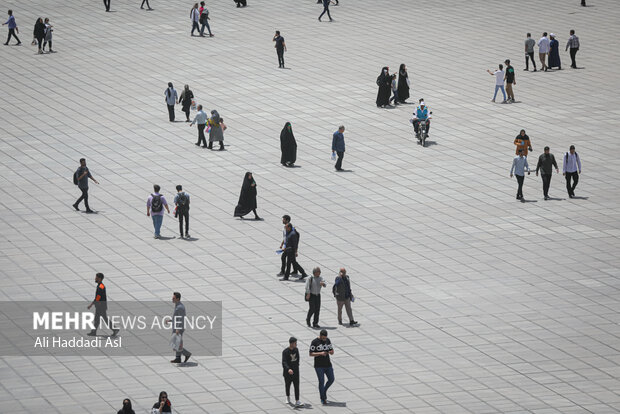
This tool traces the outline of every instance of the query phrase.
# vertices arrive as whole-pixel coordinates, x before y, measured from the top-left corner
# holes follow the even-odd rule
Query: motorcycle
[[[425,119],[427,120],[420,120],[419,123],[418,128],[418,132],[415,134],[419,144],[425,147],[426,139],[429,135],[428,130],[428,123],[429,119]],[[433,113],[431,112],[430,111],[429,115]]]

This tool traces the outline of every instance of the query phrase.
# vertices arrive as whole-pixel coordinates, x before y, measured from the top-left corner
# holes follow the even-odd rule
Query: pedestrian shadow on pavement
[[[181,238],[181,240],[182,240],[190,242],[198,241],[199,239],[195,237],[192,237],[188,238]]]
[[[84,210],[80,210],[80,213],[88,215],[95,215],[99,214],[100,211],[97,211],[93,210],[89,212],[88,212]]]
[[[425,142],[426,146],[426,147],[436,145],[437,145],[439,144],[435,141],[430,141],[428,140]]]
[[[535,203],[539,201],[537,200],[529,200],[522,198],[520,201],[523,203]]]
[[[588,200],[589,198],[590,197],[577,196],[573,196],[573,199]]]
[[[321,325],[319,329],[319,327],[312,327],[313,330],[324,330],[322,329],[329,330],[336,330],[337,328],[338,327],[326,326]]]
[[[335,172],[339,173],[346,172],[353,172],[353,170],[347,169],[343,169],[339,170],[335,170]]]
[[[566,199],[562,198],[557,198],[549,197],[548,200],[557,201],[562,201]]]
[[[176,236],[168,237],[170,236],[161,236],[157,239],[160,240],[169,240],[176,239]]]
[[[324,405],[328,406],[337,407],[346,407],[348,403],[344,402],[329,401]]]
[[[183,368],[194,367],[198,366],[198,363],[194,362],[188,362],[184,363],[181,363],[177,364],[178,369],[179,368]]]

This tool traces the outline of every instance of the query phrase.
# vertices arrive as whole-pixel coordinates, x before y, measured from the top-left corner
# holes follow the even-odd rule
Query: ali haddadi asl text
[[[35,341],[34,348],[63,348],[67,349],[90,348],[118,348],[122,347],[122,337],[109,337],[105,338],[105,342],[102,337],[96,337],[91,339],[80,337],[73,337],[69,339],[53,336],[52,338],[45,336],[43,337],[37,337]]]

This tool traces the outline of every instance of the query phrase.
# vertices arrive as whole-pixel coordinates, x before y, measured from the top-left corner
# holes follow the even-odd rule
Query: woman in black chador
[[[242,218],[250,212],[253,212],[255,216],[255,220],[260,220],[260,217],[256,214],[257,202],[257,194],[256,185],[251,172],[246,172],[243,183],[238,203],[235,209],[234,216]]]
[[[389,105],[389,101],[391,93],[391,78],[388,67],[383,67],[381,73],[378,77],[376,81],[378,88],[378,92],[376,102],[377,107],[384,107]]]
[[[290,167],[294,166],[296,159],[297,144],[292,130],[291,123],[287,122],[282,130],[280,135],[281,151],[281,164]]]
[[[398,90],[398,98],[401,103],[406,103],[406,101],[410,96],[410,83],[406,67],[404,63],[400,65],[399,71]]]

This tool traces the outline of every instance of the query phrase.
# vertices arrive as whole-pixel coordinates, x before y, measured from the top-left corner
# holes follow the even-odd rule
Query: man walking
[[[4,23],[1,25],[8,25],[8,29],[9,29],[7,40],[4,44],[4,45],[8,45],[11,38],[12,37],[16,37],[14,38],[18,41],[16,45],[21,45],[21,42],[18,37],[16,33],[20,33],[16,23],[15,19],[13,15],[13,12],[10,8],[8,11],[8,20]]]
[[[341,125],[336,132],[333,133],[332,146],[332,158],[334,158],[337,153],[337,161],[335,165],[336,171],[342,171],[342,161],[344,156],[345,148],[345,142],[343,133],[345,130],[345,126]]]
[[[334,354],[334,350],[330,340],[327,337],[328,335],[326,330],[320,330],[320,336],[312,341],[309,350],[309,356],[314,358],[314,366],[318,379],[318,386],[322,405],[327,405],[327,391],[334,382],[335,378],[334,377],[333,368],[329,356]],[[324,383],[325,376],[327,376],[328,382]]]
[[[338,317],[338,321],[339,325],[342,325],[342,307],[345,307],[349,320],[349,325],[353,326],[357,324],[353,317],[351,303],[354,299],[351,289],[350,280],[345,268],[341,268],[337,277],[336,277],[332,291],[337,301]]]
[[[581,164],[579,156],[575,151],[575,145],[570,145],[569,152],[565,153],[563,164],[563,174],[566,180],[566,187],[570,198],[575,197],[574,190],[578,183],[581,172]],[[573,184],[571,186],[571,179],[573,180]]]
[[[274,48],[276,48],[278,59],[279,64],[279,68],[284,68],[284,60],[283,56],[285,51],[287,50],[286,45],[284,38],[280,35],[280,31],[276,31],[273,40],[275,43]]]
[[[514,69],[510,64],[510,60],[506,58],[505,62],[506,66],[505,76],[506,86],[506,91],[508,102],[514,103],[515,101],[512,85],[516,85],[515,73]]]
[[[529,167],[527,162],[527,158],[523,156],[523,150],[518,150],[519,155],[513,159],[512,167],[510,173],[510,178],[514,177],[513,176],[513,171],[517,178],[518,184],[518,188],[516,198],[523,201],[523,197],[522,188],[524,181],[524,172],[527,167],[528,176],[530,173]]]
[[[324,280],[321,276],[321,270],[318,266],[313,269],[313,276],[307,280],[305,288],[306,295],[305,299],[309,304],[309,308],[306,320],[307,326],[310,327],[310,318],[313,316],[312,328],[320,328],[319,322],[319,318],[321,303],[321,288],[327,286]]]
[[[286,254],[286,259],[287,261],[286,268],[283,280],[289,280],[291,265],[293,268],[294,272],[297,272],[301,274],[302,281],[307,275],[303,268],[299,265],[296,258],[298,254],[299,234],[297,230],[293,228],[292,224],[290,222],[286,224],[286,233],[285,244],[286,246],[283,254]]]
[[[528,60],[528,56],[531,61],[533,65],[534,70],[532,71],[537,72],[536,65],[534,58],[534,46],[536,45],[536,41],[535,40],[531,38],[531,33],[527,33],[527,37],[525,41],[524,47],[525,49],[525,57],[526,67],[523,71],[528,71],[529,69]]]
[[[174,88],[172,82],[168,82],[168,87],[164,93],[169,115],[169,121],[174,123],[175,118],[175,114],[174,110],[175,104],[178,99],[177,91]]]
[[[550,42],[547,36],[547,32],[544,32],[542,36],[538,41],[539,53],[539,58],[541,62],[541,70],[547,71],[548,67],[546,63],[546,59],[548,54],[550,50]]]
[[[329,10],[329,5],[333,2],[330,0],[322,0],[323,5],[324,9],[320,16],[319,17],[318,19],[320,22],[322,17],[326,12],[328,16],[330,21],[330,22],[334,20],[331,17]]]
[[[179,348],[176,352],[176,358],[170,361],[172,363],[181,363],[181,355],[185,356],[183,363],[187,362],[191,355],[191,354],[183,345],[184,324],[186,316],[186,311],[185,307],[181,302],[181,295],[178,291],[173,293],[172,301],[175,306],[171,322],[173,335],[174,334],[181,336]]]
[[[305,405],[300,402],[299,383],[299,352],[297,348],[297,339],[294,337],[290,337],[289,342],[289,346],[284,349],[282,353],[282,358],[283,374],[285,382],[286,403],[290,405],[291,404],[290,395],[290,387],[293,383],[295,395],[295,407],[301,407]]]
[[[190,195],[182,190],[182,185],[176,185],[177,194],[174,199],[174,203],[176,206],[176,211],[175,215],[177,215],[179,220],[179,225],[180,237],[184,239],[183,227],[183,223],[185,220],[185,237],[189,239],[190,238],[189,231],[189,217],[190,199]]]
[[[506,104],[506,93],[504,87],[504,82],[505,74],[503,70],[503,65],[499,64],[498,68],[500,68],[494,72],[489,71],[487,68],[487,72],[491,75],[496,77],[496,81],[494,95],[491,102],[495,102],[496,97],[498,90],[502,90],[503,98],[502,104]]]
[[[544,153],[539,156],[538,162],[536,168],[536,176],[538,176],[540,168],[543,184],[543,189],[544,199],[547,200],[549,199],[548,193],[552,176],[552,167],[555,167],[557,173],[559,173],[559,169],[553,154],[550,153],[550,149],[547,145],[544,149]]]
[[[283,233],[283,238],[280,246],[280,250],[282,250],[281,257],[281,272],[276,276],[284,276],[285,272],[285,269],[287,261],[286,247],[287,224],[290,223],[291,219],[289,215],[283,215],[282,218],[282,222],[284,226]]]
[[[570,30],[570,36],[567,42],[565,51],[566,50],[570,49],[571,64],[571,68],[576,69],[577,69],[576,62],[576,54],[580,47],[579,40],[578,36],[575,35],[575,30]]]
[[[147,202],[147,216],[151,216],[153,221],[154,229],[154,238],[159,240],[160,236],[160,231],[163,221],[163,211],[164,206],[168,214],[170,213],[168,205],[166,200],[164,196],[159,193],[160,189],[160,185],[154,185],[154,192],[148,197]]]
[[[204,110],[202,105],[197,105],[197,112],[194,119],[190,124],[190,127],[197,123],[198,133],[198,142],[194,145],[200,146],[202,142],[203,148],[207,147],[207,145],[204,132],[208,117],[208,116]]]
[[[111,0],[103,0],[104,5],[106,9],[106,12],[110,12]]]
[[[107,315],[107,299],[106,288],[103,283],[104,275],[103,273],[96,273],[95,280],[97,286],[96,289],[95,298],[87,308],[87,309],[91,309],[92,306],[95,306],[95,310],[94,329],[86,335],[90,336],[96,336],[96,332],[102,319],[103,319],[107,327],[111,327],[110,320]],[[113,329],[113,333],[112,336],[115,337],[118,333],[120,329]]]
[[[83,199],[86,209],[86,213],[90,213],[94,212],[90,209],[88,201],[88,192],[89,188],[88,179],[90,179],[97,184],[99,184],[97,180],[93,178],[89,171],[87,167],[85,158],[80,158],[80,165],[74,174],[74,184],[78,185],[78,188],[81,190],[82,194],[73,205],[75,210],[79,211],[79,205]]]

